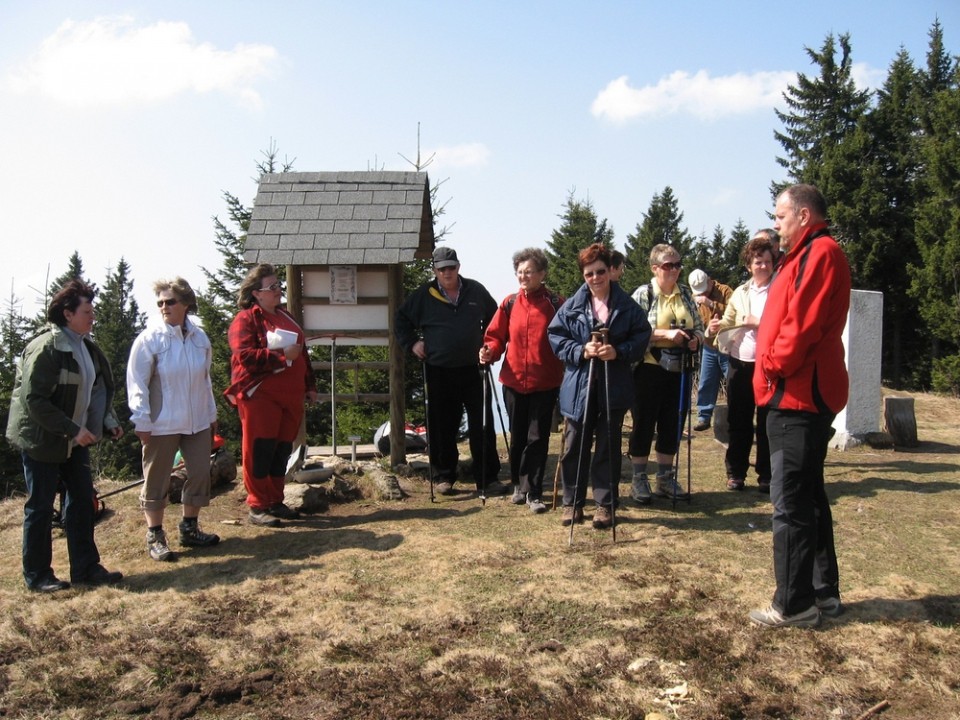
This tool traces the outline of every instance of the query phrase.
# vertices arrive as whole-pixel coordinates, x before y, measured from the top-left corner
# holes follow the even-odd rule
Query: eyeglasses
[[[156,303],[158,308],[167,307],[171,307],[179,303],[178,299],[172,298],[168,298],[166,299],[158,299]]]
[[[682,267],[682,263],[678,262],[665,262],[658,265],[662,269],[668,272],[675,271],[679,271]]]
[[[275,282],[271,284],[271,285],[257,289],[258,291],[263,292],[269,291],[271,292],[278,291],[282,291],[283,287],[280,282]]]
[[[594,271],[583,272],[583,278],[589,279],[595,277],[602,277],[607,274],[608,270],[607,268],[601,268]]]

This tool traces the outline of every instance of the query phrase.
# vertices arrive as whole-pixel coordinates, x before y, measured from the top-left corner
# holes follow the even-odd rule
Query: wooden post
[[[302,327],[305,327],[304,322],[302,296],[302,282],[301,267],[294,265],[286,265],[286,285],[287,309]]]
[[[390,463],[392,468],[406,462],[406,442],[405,427],[406,419],[405,396],[405,359],[403,349],[396,340],[394,323],[397,310],[403,299],[403,265],[397,264],[388,269],[388,313],[390,373],[389,378],[390,398]]]

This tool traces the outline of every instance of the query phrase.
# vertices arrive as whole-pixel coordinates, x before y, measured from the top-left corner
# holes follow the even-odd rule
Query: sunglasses
[[[589,279],[595,277],[602,277],[607,274],[608,270],[605,268],[601,268],[594,271],[589,271],[583,273],[584,278]]]
[[[256,289],[261,292],[270,291],[281,291],[283,286],[280,282],[275,282],[268,286]]]
[[[659,267],[664,270],[670,272],[670,271],[679,270],[682,268],[682,263],[678,262],[668,262],[664,263],[660,263]]]
[[[156,304],[158,308],[167,307],[171,307],[179,303],[178,299],[173,298],[169,298],[165,299],[161,299],[157,300]]]

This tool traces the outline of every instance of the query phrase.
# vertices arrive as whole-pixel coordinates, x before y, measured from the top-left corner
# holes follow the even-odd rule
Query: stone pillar
[[[868,434],[878,432],[881,412],[881,368],[883,296],[881,292],[853,290],[851,294],[851,302],[843,339],[850,382],[850,391],[846,408],[839,413],[833,424],[836,432],[830,446],[843,449],[860,444]]]

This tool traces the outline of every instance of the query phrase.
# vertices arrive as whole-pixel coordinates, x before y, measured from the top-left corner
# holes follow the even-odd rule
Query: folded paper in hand
[[[270,330],[266,333],[268,349],[275,350],[280,350],[297,344],[297,333],[282,329]]]

